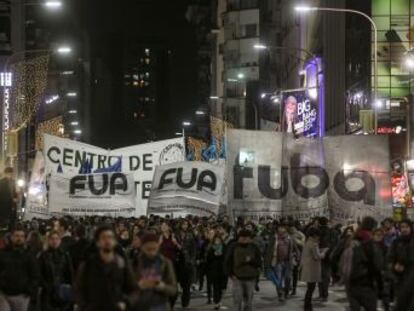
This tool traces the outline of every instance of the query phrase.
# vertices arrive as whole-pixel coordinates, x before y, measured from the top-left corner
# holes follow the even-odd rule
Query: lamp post
[[[295,7],[295,11],[300,13],[304,13],[320,11],[327,12],[336,12],[349,13],[359,15],[367,19],[371,24],[374,31],[374,98],[373,102],[376,103],[378,96],[378,28],[374,20],[367,14],[361,11],[349,9],[338,8],[322,7],[303,6]],[[377,135],[378,133],[378,112],[374,104],[375,133]]]

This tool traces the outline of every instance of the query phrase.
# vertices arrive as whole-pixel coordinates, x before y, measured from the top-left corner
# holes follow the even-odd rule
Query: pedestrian
[[[294,248],[292,264],[292,277],[291,284],[292,282],[291,291],[291,295],[295,297],[296,293],[297,285],[299,277],[299,271],[301,259],[301,254],[303,250],[304,245],[306,241],[306,237],[301,231],[297,229],[295,223],[291,220],[288,227],[288,232],[291,239],[295,246]]]
[[[269,277],[273,282],[275,284],[279,301],[283,302],[288,297],[290,286],[291,275],[292,271],[293,257],[295,245],[287,232],[286,226],[282,224],[278,226],[276,233],[270,240],[266,252],[265,251],[264,264],[266,273],[272,275]]]
[[[322,264],[321,262],[324,255],[321,251],[319,247],[320,232],[319,229],[313,228],[308,229],[308,237],[305,243],[300,264],[301,268],[301,280],[307,284],[307,288],[305,296],[304,305],[304,311],[313,311],[312,300],[313,294],[316,288],[316,284],[322,281]]]
[[[78,224],[74,229],[74,240],[69,247],[69,252],[73,267],[74,271],[77,271],[81,263],[86,259],[89,248],[90,249],[91,245],[90,241],[86,238],[86,227],[82,224]]]
[[[132,305],[133,299],[136,292],[137,286],[128,263],[124,258],[115,252],[116,244],[116,237],[112,227],[106,225],[98,228],[95,234],[95,240],[98,252],[92,255],[81,264],[78,271],[75,286],[75,294],[76,302],[80,311],[122,311],[126,310],[128,305]]]
[[[60,218],[57,222],[57,227],[56,229],[59,233],[61,237],[61,247],[64,251],[69,252],[71,247],[72,247],[75,242],[75,240],[71,233],[69,229],[69,221],[63,218]]]
[[[0,229],[3,228],[8,227],[9,229],[13,227],[17,216],[16,212],[17,204],[17,194],[16,187],[14,179],[14,169],[10,167],[6,167],[4,171],[4,177],[0,179]]]
[[[208,300],[211,301],[211,290],[213,293],[213,301],[215,305],[215,310],[219,310],[221,307],[221,303],[223,287],[223,280],[224,271],[223,267],[224,263],[224,254],[225,248],[224,243],[218,233],[213,230],[210,234],[210,238],[209,243],[206,250],[206,261],[207,285],[211,288],[208,288]]]
[[[393,274],[395,281],[395,289],[397,293],[401,288],[409,275],[414,268],[414,243],[412,223],[411,221],[407,219],[400,222],[400,235],[393,241],[389,250],[387,261],[390,269]]]
[[[237,242],[230,245],[225,259],[225,269],[227,269],[227,274],[232,279],[233,287],[233,310],[238,311],[253,311],[253,299],[255,283],[257,278],[260,273],[260,269],[262,265],[262,260],[259,248],[253,243],[250,230],[239,230]]]
[[[73,269],[69,254],[62,250],[60,246],[61,240],[59,233],[56,231],[51,231],[48,236],[48,245],[47,250],[40,254],[39,263],[41,278],[41,286],[42,290],[41,295],[41,311],[63,311],[70,310],[73,302],[73,291],[72,287],[73,279]]]
[[[377,301],[376,282],[381,276],[381,272],[383,265],[383,259],[380,251],[373,240],[373,232],[377,224],[376,220],[371,217],[364,217],[356,233],[354,238],[345,249],[341,258],[341,273],[346,289],[348,299],[350,306],[350,311],[359,311],[363,308],[367,311],[377,311]]]
[[[148,233],[142,236],[141,243],[141,252],[137,259],[137,264],[135,268],[135,274],[139,289],[139,298],[134,310],[159,311],[165,311],[170,310],[170,299],[176,296],[177,292],[177,284],[174,269],[171,260],[161,254],[160,249],[159,238],[156,234]]]
[[[196,243],[195,238],[191,229],[189,221],[185,219],[181,222],[179,230],[176,237],[177,241],[177,245],[179,252],[178,256],[177,269],[178,280],[182,289],[181,302],[182,307],[186,309],[189,305],[191,296],[191,284],[192,284],[194,268],[196,263],[197,247]]]
[[[35,257],[29,250],[25,248],[26,237],[25,232],[22,227],[17,225],[11,232],[10,243],[6,248],[0,251],[0,311],[27,311],[31,300],[36,297],[39,283],[39,271],[37,262]]]

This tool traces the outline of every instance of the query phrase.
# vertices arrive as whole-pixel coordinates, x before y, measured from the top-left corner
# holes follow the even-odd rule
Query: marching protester
[[[183,220],[177,233],[177,246],[179,250],[177,268],[178,281],[182,289],[181,302],[182,307],[185,308],[189,306],[191,295],[191,286],[194,274],[194,269],[196,261],[196,252],[197,248],[195,238],[191,230],[190,225],[188,220]]]
[[[252,242],[251,231],[245,229],[239,230],[237,242],[229,246],[224,265],[227,270],[227,274],[231,278],[233,287],[232,289],[233,299],[233,310],[238,311],[253,311],[253,301],[254,289],[256,280],[259,275],[262,264],[262,260],[259,248]]]
[[[322,281],[322,266],[321,261],[324,255],[321,251],[319,247],[320,231],[315,228],[310,228],[308,232],[308,237],[305,243],[303,250],[300,267],[301,267],[301,280],[307,284],[307,288],[305,296],[304,311],[313,311],[312,302],[312,297],[318,283]]]
[[[222,293],[224,285],[224,271],[223,264],[224,266],[225,247],[224,243],[221,237],[215,230],[210,230],[209,242],[206,251],[206,264],[207,286],[209,286],[208,291],[208,299],[211,300],[211,290],[213,293],[213,301],[215,305],[215,309],[219,310],[221,306]]]
[[[295,244],[291,239],[284,225],[279,225],[275,234],[269,241],[268,247],[266,251],[264,263],[265,269],[270,276],[268,276],[273,282],[275,284],[278,296],[280,301],[283,302],[288,296],[290,288],[290,283],[293,260],[293,255],[295,251]]]
[[[384,259],[373,240],[373,232],[377,225],[376,220],[371,217],[365,217],[362,221],[356,233],[354,238],[349,244],[344,251],[341,260],[341,270],[343,279],[346,289],[351,311],[359,311],[362,307],[367,311],[377,311],[377,301],[376,282],[381,276]]]
[[[134,280],[133,275],[128,263],[126,260],[115,252],[116,242],[115,233],[111,227],[107,226],[103,226],[98,228],[95,234],[95,241],[98,249],[98,253],[93,255],[81,264],[77,273],[77,279],[75,283],[75,299],[80,311],[122,311],[127,310],[127,306],[132,304],[134,292],[136,291],[137,285]]]
[[[62,250],[60,246],[61,240],[59,233],[55,231],[51,231],[48,236],[48,245],[47,250],[40,254],[39,263],[41,278],[41,311],[69,311],[73,302],[73,291],[72,287],[73,281],[73,268],[69,254]]]
[[[292,268],[291,295],[294,296],[296,295],[297,285],[299,277],[299,272],[302,252],[306,241],[306,236],[300,231],[296,228],[295,222],[290,221],[288,228],[288,233],[295,246],[293,253]]]
[[[38,264],[35,257],[25,246],[26,238],[26,234],[22,227],[17,226],[11,230],[10,243],[6,248],[0,251],[0,310],[5,311],[27,311],[30,303],[30,300],[36,298],[40,278]]]
[[[165,311],[170,310],[170,299],[176,296],[177,290],[176,276],[175,275],[172,263],[169,259],[160,254],[160,248],[159,237],[151,232],[142,236],[141,241],[141,252],[137,259],[135,270],[136,279],[138,283],[139,291],[139,298],[138,303],[134,309],[138,311],[146,310],[147,311]]]

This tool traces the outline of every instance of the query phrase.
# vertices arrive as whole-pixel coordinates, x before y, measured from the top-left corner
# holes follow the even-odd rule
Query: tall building
[[[215,113],[231,123],[238,128],[245,128],[251,115],[250,110],[250,104],[246,97],[249,84],[259,80],[259,54],[254,49],[254,45],[259,43],[260,29],[260,13],[258,0],[219,0],[217,6],[217,29],[215,32],[217,42],[215,46],[216,53],[213,66],[213,71],[216,76],[213,82],[213,88],[216,92],[213,96],[214,103],[212,105]]]

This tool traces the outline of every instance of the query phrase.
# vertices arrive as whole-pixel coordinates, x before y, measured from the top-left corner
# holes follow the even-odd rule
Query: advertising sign
[[[318,105],[317,100],[312,99],[309,95],[310,93],[305,90],[300,90],[296,91],[283,92],[283,120],[284,131],[288,133],[292,133],[297,137],[301,136],[306,137],[314,137],[318,136]]]

